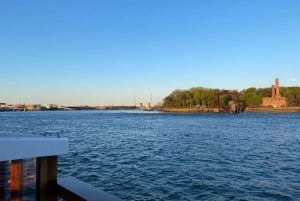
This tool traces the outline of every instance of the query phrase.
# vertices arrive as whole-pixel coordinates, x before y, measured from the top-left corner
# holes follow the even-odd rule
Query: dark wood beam
[[[56,201],[57,199],[56,184],[57,186],[57,156],[49,156],[47,157],[41,157],[37,158],[37,170],[36,177],[37,175],[36,188],[36,198],[37,200],[50,201]]]
[[[7,183],[6,174],[6,163],[8,162],[5,162],[1,161],[0,164],[0,200],[6,200],[6,196],[5,194],[6,190],[6,186],[8,182]]]
[[[11,200],[21,200],[22,194],[22,174],[23,160],[13,160],[11,161],[10,172],[10,180],[11,178],[10,188]]]

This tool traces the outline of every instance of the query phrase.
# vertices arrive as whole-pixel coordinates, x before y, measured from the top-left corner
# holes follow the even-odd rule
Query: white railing
[[[34,200],[57,201],[59,197],[68,200],[77,200],[120,201],[122,200],[118,198],[79,180],[73,177],[57,178],[57,156],[68,153],[69,149],[68,138],[52,137],[12,137],[10,133],[10,137],[5,137],[3,132],[1,132],[0,141],[0,201],[5,200]]]

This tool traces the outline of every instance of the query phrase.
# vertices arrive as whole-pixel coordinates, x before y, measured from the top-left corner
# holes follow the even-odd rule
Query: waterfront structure
[[[141,101],[140,103],[136,103],[136,107],[139,108],[143,108],[143,103]]]
[[[0,200],[54,200],[58,199],[55,193],[57,176],[57,155],[66,154],[68,151],[68,140],[64,138],[27,137],[19,136],[12,137],[9,135],[4,138],[1,132],[0,143]]]
[[[5,103],[0,103],[0,112],[5,111],[13,111],[14,110],[14,106],[13,105],[9,105]]]
[[[73,200],[81,201],[85,200],[90,201],[95,200],[104,201],[122,201],[122,200],[73,177],[69,177],[57,178],[57,156],[69,152],[68,138],[46,137],[10,136],[2,136],[5,134],[1,132],[0,141],[0,200],[26,200],[49,201],[57,201],[59,197],[66,201]]]
[[[215,111],[218,112],[227,112],[235,114],[240,112],[244,110],[244,101],[243,101],[239,99],[239,94],[237,90],[215,90],[214,105]],[[228,95],[231,97],[231,101],[228,102],[228,105],[221,105],[220,102],[220,96],[222,96],[223,95]]]
[[[263,97],[263,101],[262,106],[265,107],[269,106],[276,107],[283,107],[287,106],[287,99],[285,97],[281,97],[280,93],[280,89],[279,80],[277,77],[275,80],[275,85],[272,85],[271,92],[272,90],[272,97]]]
[[[150,109],[151,107],[151,106],[150,102],[146,102],[144,108],[146,109]]]

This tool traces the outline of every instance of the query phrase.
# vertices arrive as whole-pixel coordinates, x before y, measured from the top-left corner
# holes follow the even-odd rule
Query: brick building
[[[287,106],[287,99],[285,97],[281,97],[280,93],[279,80],[277,77],[275,80],[275,85],[272,85],[272,97],[264,97],[263,100],[263,105],[264,107],[268,106],[279,107],[283,107]]]

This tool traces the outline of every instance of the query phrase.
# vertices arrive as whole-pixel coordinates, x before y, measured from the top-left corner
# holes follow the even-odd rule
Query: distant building
[[[272,97],[264,97],[263,100],[263,105],[264,107],[268,106],[279,107],[283,107],[287,106],[287,99],[285,97],[281,97],[280,92],[279,80],[277,77],[275,80],[275,85],[272,85]]]
[[[146,102],[144,107],[147,109],[151,108],[151,106],[150,102]]]
[[[143,103],[137,103],[136,106],[138,108],[142,108],[143,107]]]
[[[31,111],[37,111],[41,110],[41,109],[40,105],[33,105],[30,104],[25,106],[26,108],[26,110]]]

